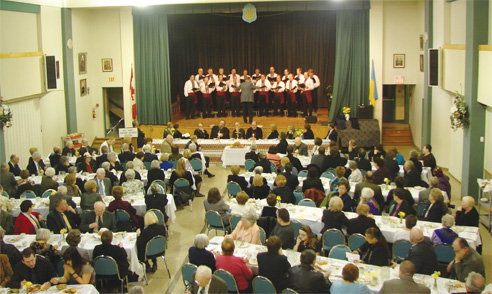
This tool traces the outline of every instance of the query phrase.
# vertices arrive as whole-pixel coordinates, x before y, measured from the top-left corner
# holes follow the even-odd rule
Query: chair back
[[[237,215],[232,215],[230,218],[230,222],[231,230],[234,230],[239,222],[240,222],[241,218],[241,216]]]
[[[143,162],[145,167],[147,170],[151,170],[151,162],[145,161]]]
[[[295,205],[298,205],[300,201],[304,199],[304,197],[303,193],[299,192],[293,192],[293,193],[295,197]]]
[[[46,190],[44,193],[43,191],[42,198],[47,198],[52,194],[50,193],[56,192],[54,193],[58,192],[52,189],[50,189]]]
[[[1,196],[3,196],[9,198],[9,194],[5,191],[4,190],[1,194]]]
[[[303,178],[307,177],[307,171],[305,170],[303,170],[298,173],[298,177],[303,177]]]
[[[165,237],[161,236],[155,236],[149,241],[148,241],[146,245],[145,256],[146,259],[152,257],[163,256],[165,253],[166,245],[166,241]]]
[[[85,215],[89,212],[94,211],[92,210],[86,209],[88,210],[83,210],[80,215],[82,221],[84,219]]]
[[[31,190],[27,190],[23,192],[20,197],[21,198],[25,197],[27,199],[31,199],[36,198],[36,194],[32,191]]]
[[[56,265],[56,270],[59,277],[62,277],[64,274],[64,267],[63,267],[65,263],[65,260],[62,258],[61,258]]]
[[[160,189],[159,193],[162,194],[166,194],[165,192],[165,188],[163,188],[160,184],[159,186],[159,191]],[[148,195],[152,194],[150,185],[148,189],[147,188],[147,193]],[[155,182],[158,180],[154,181]]]
[[[254,160],[250,159],[246,159],[248,160],[245,160],[245,169],[248,171],[252,171],[254,168],[255,164],[256,164]]]
[[[201,173],[202,171],[202,161],[200,159],[194,158],[190,161],[190,163],[193,168],[195,172],[197,172]]]
[[[234,292],[239,294],[239,290],[237,286],[237,284],[235,278],[231,273],[226,270],[222,269],[217,269],[214,273],[214,275],[220,278],[225,281],[228,287],[228,291],[229,293]]]
[[[359,169],[361,173],[363,178],[365,178],[367,172],[365,170],[361,169]]]
[[[425,211],[429,204],[421,203],[419,205],[418,203],[417,210],[417,217],[419,218],[423,218],[424,216]]]
[[[116,223],[120,221],[130,221],[130,216],[128,212],[124,210],[120,209],[117,209],[114,213],[115,224]]]
[[[232,181],[227,184],[227,188],[229,196],[233,196],[235,197],[238,193],[242,191],[242,190],[240,186],[237,182]]]
[[[316,207],[321,207],[321,204],[326,197],[325,192],[313,187],[304,191],[304,197],[305,199],[309,199],[313,201]]]
[[[255,294],[275,294],[276,290],[273,284],[268,278],[262,276],[258,276],[253,279],[252,283],[253,289]]]
[[[298,236],[299,235],[299,231],[303,225],[301,225],[303,224],[297,221],[291,221],[292,226],[293,224],[294,230],[294,236],[296,240]]]
[[[329,173],[330,173],[335,176],[336,174],[335,169],[334,168],[330,168],[325,171]]]
[[[306,199],[302,199],[298,204],[298,205],[303,206],[312,207],[316,207],[316,205],[313,200],[305,198]]]
[[[167,186],[166,185],[164,181],[160,180],[154,180],[152,183],[152,184],[155,183],[159,185],[159,187],[160,185],[163,191],[164,191],[163,194],[165,194]]]
[[[185,287],[193,285],[194,282],[192,276],[193,278],[193,275],[196,271],[197,270],[197,266],[193,264],[189,263],[185,263],[187,264],[183,265],[182,270],[183,284],[184,282]]]
[[[299,294],[298,292],[290,288],[288,288],[284,289],[281,293],[282,294]]]
[[[124,162],[121,164],[124,172],[125,171],[127,170],[126,165],[127,167],[127,162]]]
[[[272,173],[277,173],[277,168],[276,164],[272,161],[270,161],[271,174]]]
[[[328,179],[333,180],[335,179],[335,175],[329,172],[324,172],[321,176],[321,177],[328,178]]]
[[[439,244],[434,246],[434,248],[439,264],[444,266],[448,265],[451,261],[455,259],[455,252],[452,247],[451,245],[445,244]]]
[[[164,215],[161,210],[155,209],[151,209],[147,211],[152,211],[156,216],[158,218],[158,222],[157,224],[164,226],[165,226],[165,219]]]
[[[226,227],[224,224],[220,215],[217,211],[212,211],[212,210],[206,212],[206,220],[207,226],[209,230],[213,229],[217,230],[221,230],[225,231],[229,226]]]
[[[409,251],[411,247],[412,246],[410,242],[405,240],[397,240],[393,245],[393,259],[397,261],[403,261],[408,255]]]
[[[172,170],[175,170],[177,166],[177,162],[178,161],[174,160],[169,161],[172,163]]]
[[[322,249],[326,254],[330,251],[332,247],[337,246],[335,245],[345,244],[345,237],[341,231],[337,229],[330,229],[326,231],[325,231],[323,235],[322,242]]]
[[[177,179],[174,183],[174,186],[177,188],[183,188],[189,186],[190,186],[190,184],[187,179],[181,178]]]
[[[260,234],[260,240],[262,245],[266,245],[266,233],[264,229],[260,227],[259,226]]]
[[[292,174],[298,176],[298,171],[296,167],[293,167],[292,172]]]
[[[351,252],[350,248],[347,245],[343,244],[339,244],[341,245],[336,245],[331,248],[329,255],[330,258],[333,258],[341,260],[347,260],[346,255],[347,251],[349,253]]]
[[[357,233],[354,234],[350,235],[348,238],[348,244],[349,248],[353,251],[358,250],[362,244],[366,243],[366,239],[364,235]]]
[[[108,256],[100,255],[102,256],[97,256],[94,260],[93,265],[95,272],[97,276],[115,276],[115,275],[120,279],[121,279],[117,264],[116,262],[112,257]]]

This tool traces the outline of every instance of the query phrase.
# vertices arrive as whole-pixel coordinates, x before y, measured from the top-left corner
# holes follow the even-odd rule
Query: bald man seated
[[[214,294],[219,294],[223,293],[224,294],[228,293],[228,288],[226,282],[220,278],[212,274],[212,272],[210,268],[204,265],[198,267],[195,273],[193,273],[192,279],[194,282],[191,286],[191,292],[187,291],[184,293],[191,294],[203,293]]]
[[[410,261],[406,260],[400,264],[399,273],[399,279],[395,279],[387,281],[385,281],[379,293],[383,294],[390,293],[409,293],[424,294],[431,293],[430,289],[425,286],[421,284],[416,283],[413,279],[413,275],[415,274],[415,265]],[[411,291],[408,290],[411,289]]]
[[[88,232],[93,233],[98,232],[101,228],[105,228],[115,232],[117,231],[113,215],[111,212],[106,211],[106,205],[101,201],[97,201],[94,205],[94,211],[88,211],[84,216],[81,223],[80,227],[80,231],[84,233]]]
[[[411,261],[415,266],[415,273],[421,274],[430,275],[439,270],[439,267],[437,257],[433,247],[433,244],[424,238],[423,232],[418,228],[413,228],[410,232],[410,242],[412,245],[407,257],[405,260]],[[393,267],[397,264],[393,263]]]

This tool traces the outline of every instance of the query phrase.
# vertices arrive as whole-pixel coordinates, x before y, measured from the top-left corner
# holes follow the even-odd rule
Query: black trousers
[[[312,116],[313,108],[313,101],[310,102],[309,103],[305,94],[302,94],[303,100],[303,112],[304,116],[308,116],[306,115]]]
[[[288,94],[285,102],[288,110],[288,116],[291,117],[295,117],[297,116],[296,107],[296,100],[292,101],[292,98],[290,94]]]
[[[297,107],[300,111],[301,110],[303,109],[303,95],[299,92],[301,91],[297,91],[296,93],[296,97]],[[297,113],[297,110],[296,111]]]
[[[202,102],[202,116],[203,118],[210,117],[211,115],[211,97],[203,97]]]
[[[251,123],[253,119],[253,102],[242,102],[243,114],[243,118],[245,123],[247,123],[247,117],[249,117],[249,123]]]
[[[218,94],[216,98],[217,100],[217,106],[218,116],[221,117],[226,117],[225,102],[226,97],[224,92],[224,95],[220,95]]]
[[[269,106],[266,101],[268,96],[267,96],[268,94],[265,95],[259,94],[258,106],[259,108],[259,116],[267,115],[268,113]]]
[[[258,108],[259,98],[259,94],[260,93],[256,92],[254,94],[254,109],[257,110]]]
[[[193,120],[195,117],[195,97],[190,95],[187,97],[186,98],[186,119],[188,119],[191,117]]]
[[[312,98],[312,102],[314,110],[314,112],[317,112],[318,108],[318,88],[316,88],[311,92]]]
[[[231,109],[232,115],[233,117],[240,116],[240,96],[231,95]]]
[[[273,104],[272,105],[273,115],[277,116],[278,115],[283,114],[283,112],[281,108],[281,96],[279,95],[274,95],[272,100]],[[280,94],[283,95],[283,93]]]

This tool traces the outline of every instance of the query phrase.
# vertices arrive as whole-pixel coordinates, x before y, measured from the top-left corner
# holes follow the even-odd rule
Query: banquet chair
[[[300,201],[298,205],[300,206],[315,207],[316,207],[316,205],[313,200],[306,198]]]
[[[229,196],[231,196],[235,197],[238,193],[242,191],[241,187],[240,186],[237,182],[232,181],[228,183],[227,184],[227,188]]]
[[[264,229],[260,227],[259,226],[260,234],[260,241],[263,246],[267,245],[266,244],[266,233]]]
[[[168,273],[170,279],[171,277],[170,272],[165,258],[166,244],[167,243],[165,237],[161,236],[154,236],[148,243],[147,241],[145,252],[145,261],[146,261],[153,258],[160,257],[164,260]]]
[[[192,286],[194,282],[193,278],[193,274],[196,272],[197,268],[197,266],[193,264],[189,263],[187,263],[181,268],[182,274],[183,282],[186,288],[187,287]]]
[[[143,162],[145,167],[147,170],[151,170],[151,162],[143,161],[145,162]]]
[[[284,289],[281,293],[282,294],[299,294],[298,292],[290,288],[288,288]]]
[[[349,253],[351,253],[351,251],[349,247],[347,245],[343,244],[339,244],[332,247],[329,254],[329,258],[332,258],[342,260],[347,260],[346,255],[347,251]]]
[[[116,209],[113,214],[115,223],[115,225],[118,231],[124,230],[125,231],[129,230],[132,231],[132,224],[130,216],[128,212],[124,210],[120,209]]]
[[[1,195],[2,196],[9,198],[9,196],[7,192],[5,191],[3,191]]]
[[[187,179],[182,178],[178,178],[174,183],[174,190],[173,188],[174,196],[175,200],[176,198],[176,191],[178,188],[182,188],[191,187],[191,186]],[[188,204],[190,207],[191,212],[192,210],[192,199],[188,199]],[[181,200],[183,204],[187,204],[185,202],[181,197]],[[189,197],[190,197],[190,195],[186,195]],[[180,203],[182,203],[181,202],[177,202]],[[182,190],[184,190],[183,188]],[[189,190],[188,188],[187,190]]]
[[[92,211],[93,210],[85,209],[87,210],[83,210],[80,215],[81,219],[82,220],[83,220],[86,214],[87,213]]]
[[[241,216],[237,215],[232,215],[230,218],[230,222],[231,230],[233,231],[235,229],[237,225],[240,221],[241,220]]]
[[[215,211],[211,210],[206,212],[206,214],[207,234],[208,234],[210,230],[215,230],[217,236],[217,230],[223,230],[225,235],[230,228],[230,225],[225,226],[227,225],[224,224],[220,215],[217,211]]]
[[[325,171],[326,172],[333,174],[335,176],[336,175],[335,170],[334,168],[330,168]]]
[[[439,264],[439,265],[446,266],[453,260],[455,259],[455,252],[452,247],[451,245],[445,244],[439,244],[434,246],[434,248]]]
[[[398,262],[400,262],[404,260],[408,255],[409,251],[411,247],[412,246],[410,242],[405,240],[397,240],[393,245],[393,256],[392,258]]]
[[[164,188],[160,185],[159,184],[160,190],[160,194],[166,194],[165,189],[166,188]],[[152,194],[150,186],[149,187],[146,192],[147,196],[148,195]],[[154,182],[157,181],[156,179]]]
[[[277,173],[277,167],[275,163],[271,161],[270,162],[271,173]]]
[[[121,164],[124,172],[125,171],[128,169],[126,168],[127,162],[124,162]]]
[[[165,222],[165,218],[164,215],[161,210],[155,209],[149,209],[148,212],[150,211],[154,213],[158,219],[158,223],[157,224],[164,226],[166,226]]]
[[[292,174],[297,176],[298,175],[298,171],[296,167],[293,167],[292,172]]]
[[[323,251],[325,255],[330,252],[331,248],[337,245],[344,244],[345,244],[345,237],[341,231],[337,229],[331,228],[333,229],[329,229],[323,233],[322,242],[322,251]]]
[[[62,277],[64,274],[64,268],[65,260],[62,258],[60,258],[60,259],[56,265],[56,270],[59,277]]]
[[[300,201],[304,199],[304,196],[302,192],[293,192],[294,195],[296,199],[295,201],[295,205],[298,205]]]
[[[364,235],[358,233],[354,233],[348,237],[348,245],[351,250],[354,251],[359,249],[361,245],[365,243],[366,241],[366,239]]]
[[[331,174],[333,173],[328,172],[324,172],[321,176],[322,177],[327,178],[331,180],[335,179],[335,175]]]
[[[300,222],[296,221],[292,220],[294,221],[291,221],[292,226],[293,224],[294,230],[294,237],[296,240],[299,234],[299,231],[303,225]]]
[[[203,173],[202,162],[201,160],[197,158],[193,158],[190,162],[191,166],[193,167],[194,171],[200,173],[198,174],[202,174]]]
[[[156,183],[160,185],[162,187],[164,192],[162,193],[165,194],[166,194],[167,187],[164,181],[160,180],[155,180],[151,183]]]
[[[172,169],[173,170],[175,170],[177,166],[177,162],[178,161],[174,160],[169,161],[171,162],[173,166]]]
[[[245,169],[248,171],[252,171],[254,168],[255,164],[256,164],[254,160],[248,159],[246,160],[245,161]]]
[[[416,212],[417,210],[417,216],[419,219],[424,217],[424,212],[425,214],[426,209],[428,206],[428,204],[423,203],[419,203],[421,204],[418,204],[417,208]]]
[[[307,171],[305,170],[303,170],[298,173],[298,177],[303,177],[303,178],[307,177]]]
[[[116,262],[112,257],[102,255],[95,258],[93,264],[94,269],[96,274],[96,279],[107,279],[112,280],[116,277],[121,283],[121,293],[124,293],[124,289],[125,283],[128,288],[128,275],[121,277],[119,271],[118,266]]]
[[[44,193],[43,191],[42,198],[48,198],[54,191],[55,193],[58,192],[52,189],[50,189],[46,190]]]
[[[261,293],[270,294],[276,294],[276,290],[273,284],[268,278],[261,276],[256,276],[253,280],[252,282],[253,290],[255,294],[263,294]]]
[[[30,190],[28,190],[24,191],[21,195],[20,198],[32,199],[37,197],[35,193],[34,192]]]
[[[231,293],[231,292],[239,294],[239,290],[237,286],[237,284],[235,278],[231,273],[226,270],[222,269],[217,269],[214,273],[214,275],[220,278],[225,281],[228,287],[228,292]]]

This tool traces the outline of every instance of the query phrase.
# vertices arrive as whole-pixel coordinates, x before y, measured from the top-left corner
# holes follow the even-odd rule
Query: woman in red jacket
[[[32,212],[32,202],[29,200],[25,200],[21,203],[20,208],[21,212],[18,216],[15,223],[14,230],[14,234],[19,234],[23,233],[28,234],[36,234],[37,230],[41,227],[40,223],[43,221],[43,217],[37,212]]]

